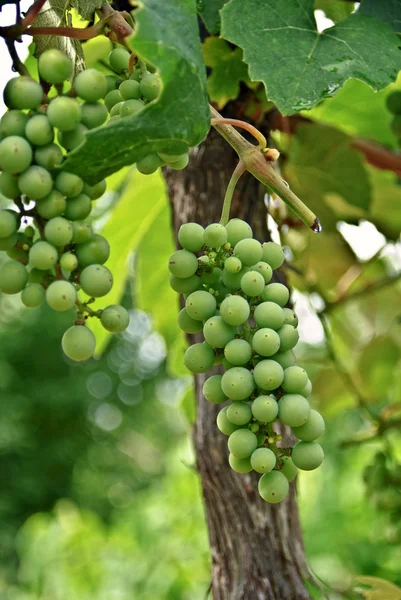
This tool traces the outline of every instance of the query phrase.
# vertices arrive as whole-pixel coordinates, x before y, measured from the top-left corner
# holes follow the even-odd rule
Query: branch
[[[36,0],[32,6],[28,10],[24,18],[20,24],[22,32],[33,23],[46,1],[47,0]]]
[[[347,302],[355,299],[360,297],[364,295],[391,285],[397,281],[401,279],[401,272],[396,274],[376,281],[354,292],[341,297],[336,300],[331,302],[327,301],[325,307],[324,312],[328,312],[334,308]]]
[[[64,27],[30,27],[23,33],[33,36],[40,35],[57,36],[61,36],[83,40],[91,39],[103,33],[107,20],[101,20],[93,26],[86,28]]]

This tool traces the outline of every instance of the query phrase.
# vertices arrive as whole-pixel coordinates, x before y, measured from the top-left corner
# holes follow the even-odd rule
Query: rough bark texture
[[[306,600],[310,597],[303,582],[308,576],[298,515],[295,486],[292,482],[289,497],[278,505],[269,505],[260,498],[257,491],[257,476],[237,474],[229,468],[227,457],[227,438],[216,428],[216,416],[221,407],[208,403],[201,392],[206,375],[196,376],[197,418],[193,436],[199,473],[201,477],[211,550],[212,574],[212,592],[214,600]],[[195,221],[205,225],[219,220],[225,189],[237,161],[235,153],[217,133],[211,132],[204,144],[194,150],[189,167],[183,171],[168,170],[166,174],[171,198],[173,223],[175,235],[183,222]],[[245,174],[239,182],[233,204],[232,215],[243,218],[251,224],[256,237],[262,241],[268,239],[266,227],[266,209],[263,201],[264,189],[253,177]]]

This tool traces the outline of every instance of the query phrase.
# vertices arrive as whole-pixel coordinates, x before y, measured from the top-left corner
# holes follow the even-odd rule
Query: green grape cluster
[[[324,433],[325,425],[322,416],[310,406],[308,400],[312,387],[306,371],[295,363],[293,350],[298,341],[298,317],[288,305],[290,292],[284,284],[272,282],[273,271],[282,265],[284,258],[282,247],[272,241],[262,244],[255,240],[250,225],[239,219],[231,219],[226,226],[214,222],[205,228],[195,223],[183,224],[179,230],[178,239],[182,248],[173,253],[169,260],[170,286],[185,297],[185,306],[178,315],[179,327],[188,334],[203,333],[204,341],[190,346],[184,354],[185,365],[193,373],[203,373],[220,364],[224,366],[224,374],[213,375],[206,380],[203,387],[203,395],[209,402],[217,404],[231,401],[217,415],[217,428],[228,437],[229,462],[234,472],[247,473],[253,470],[262,475],[259,481],[259,493],[266,502],[275,503],[282,501],[289,491],[289,481],[295,478],[298,470],[315,470],[324,460],[323,448],[315,441]],[[274,430],[274,423],[279,422],[290,427],[299,441],[293,448],[283,448],[281,435]]]
[[[400,146],[401,144],[401,90],[396,90],[398,91],[391,92],[387,97],[386,101],[388,110],[394,116],[390,125],[392,130],[394,134],[397,138]]]
[[[11,78],[4,90],[4,100],[8,109],[0,121],[0,195],[15,202],[15,209],[0,210],[0,250],[5,252],[8,258],[0,267],[0,290],[7,295],[21,293],[22,304],[32,309],[46,302],[53,310],[61,312],[75,308],[77,313],[75,323],[63,334],[62,345],[65,355],[74,360],[85,360],[93,355],[96,343],[95,336],[86,325],[88,316],[98,317],[105,329],[111,332],[121,332],[129,325],[128,312],[121,306],[111,305],[101,310],[93,310],[89,305],[109,292],[113,284],[112,274],[104,265],[110,254],[109,244],[103,236],[94,233],[89,219],[93,202],[105,193],[106,183],[103,179],[92,186],[76,175],[60,169],[66,153],[82,143],[87,129],[100,125],[107,119],[107,110],[102,100],[107,93],[107,79],[103,74],[93,69],[84,70],[75,78],[74,85],[77,98],[62,94],[63,82],[72,75],[72,61],[59,50],[50,50],[39,56],[38,67],[41,79],[55,86],[57,93],[49,101],[38,82],[26,76]]]
[[[112,50],[109,56],[109,65],[116,75],[107,75],[107,93],[104,99],[104,104],[110,115],[109,124],[139,113],[148,103],[157,99],[161,92],[161,81],[157,73],[150,72],[144,63],[130,64],[130,52],[120,47]],[[160,167],[167,165],[176,170],[183,170],[188,164],[189,158],[188,153],[177,155],[171,155],[163,153],[150,153],[136,163],[137,169],[143,174],[152,174]]]

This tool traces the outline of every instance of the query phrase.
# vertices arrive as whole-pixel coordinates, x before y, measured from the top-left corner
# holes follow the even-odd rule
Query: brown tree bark
[[[305,600],[310,598],[304,582],[309,577],[305,557],[296,500],[296,488],[293,482],[288,499],[277,505],[269,505],[261,499],[257,491],[257,476],[235,474],[228,465],[227,438],[217,430],[216,417],[221,407],[209,403],[203,398],[201,390],[206,374],[195,377],[197,404],[197,419],[193,434],[198,471],[201,478],[211,551],[212,577],[212,592],[214,600]],[[183,222],[195,221],[204,225],[219,221],[225,189],[237,161],[235,153],[217,133],[212,131],[205,142],[193,151],[189,167],[183,171],[167,170],[166,175],[170,194],[175,235]],[[250,223],[257,238],[262,241],[269,239],[266,224],[265,190],[251,175],[245,174],[239,182],[232,206],[232,215],[245,219]]]

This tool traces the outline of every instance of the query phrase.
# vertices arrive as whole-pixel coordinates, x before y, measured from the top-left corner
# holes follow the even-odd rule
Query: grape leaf
[[[338,220],[343,216],[349,216],[346,209],[338,202],[333,202],[333,195],[340,198],[344,203],[365,211],[369,208],[371,193],[369,180],[361,154],[349,146],[350,140],[344,133],[317,123],[312,125],[300,124],[292,138],[284,175],[294,191],[299,197],[307,199],[307,204],[318,216],[322,223],[324,229],[334,231]]]
[[[401,187],[398,182],[398,178],[392,171],[381,170],[368,166],[367,167],[372,187],[372,199],[369,218],[384,235],[392,240],[397,241],[401,230],[401,212],[400,208],[401,192]]]
[[[345,19],[354,11],[355,7],[355,3],[342,0],[315,0],[315,10],[322,10],[325,14],[328,19],[330,19],[336,23],[341,21]]]
[[[267,0],[262,3],[257,0],[230,0],[221,11],[222,25],[222,37],[240,46],[244,51],[244,60],[249,66],[251,80],[264,82],[268,98],[275,102],[284,115],[313,107],[324,98],[333,96],[349,78],[357,78],[367,83],[375,90],[381,89],[396,79],[398,71],[401,67],[401,54],[396,36],[388,25],[372,16],[357,12],[333,27],[318,33],[314,17],[314,0]]]
[[[364,589],[362,593],[366,600],[401,600],[401,588],[387,581],[380,578],[368,576],[360,576],[356,578],[357,584],[362,584],[370,587],[369,590]],[[361,590],[360,586],[358,585],[358,590]]]
[[[196,4],[197,10],[205,25],[207,29],[211,34],[217,34],[220,30],[220,17],[219,10],[223,7],[227,0],[197,0]]]
[[[206,66],[212,67],[212,71],[208,78],[208,89],[210,99],[217,104],[218,108],[222,109],[228,101],[237,98],[241,81],[249,83],[248,68],[242,60],[242,50],[239,48],[231,49],[228,43],[221,39],[216,37],[208,37],[203,45],[203,53]]]
[[[380,3],[375,0],[363,0],[359,12],[363,14],[371,15],[379,19],[388,23],[396,32],[401,33],[401,4],[400,0],[380,0]]]
[[[158,68],[162,82],[162,91],[158,100],[150,103],[138,114],[88,132],[85,143],[69,155],[63,166],[67,170],[81,175],[89,182],[94,182],[126,165],[131,164],[155,151],[164,151],[173,154],[185,152],[189,146],[198,145],[205,136],[210,125],[210,115],[207,94],[207,84],[193,0],[171,0],[167,3],[163,0],[143,0],[134,15],[137,26],[136,33],[129,40],[130,46],[138,55]]]

